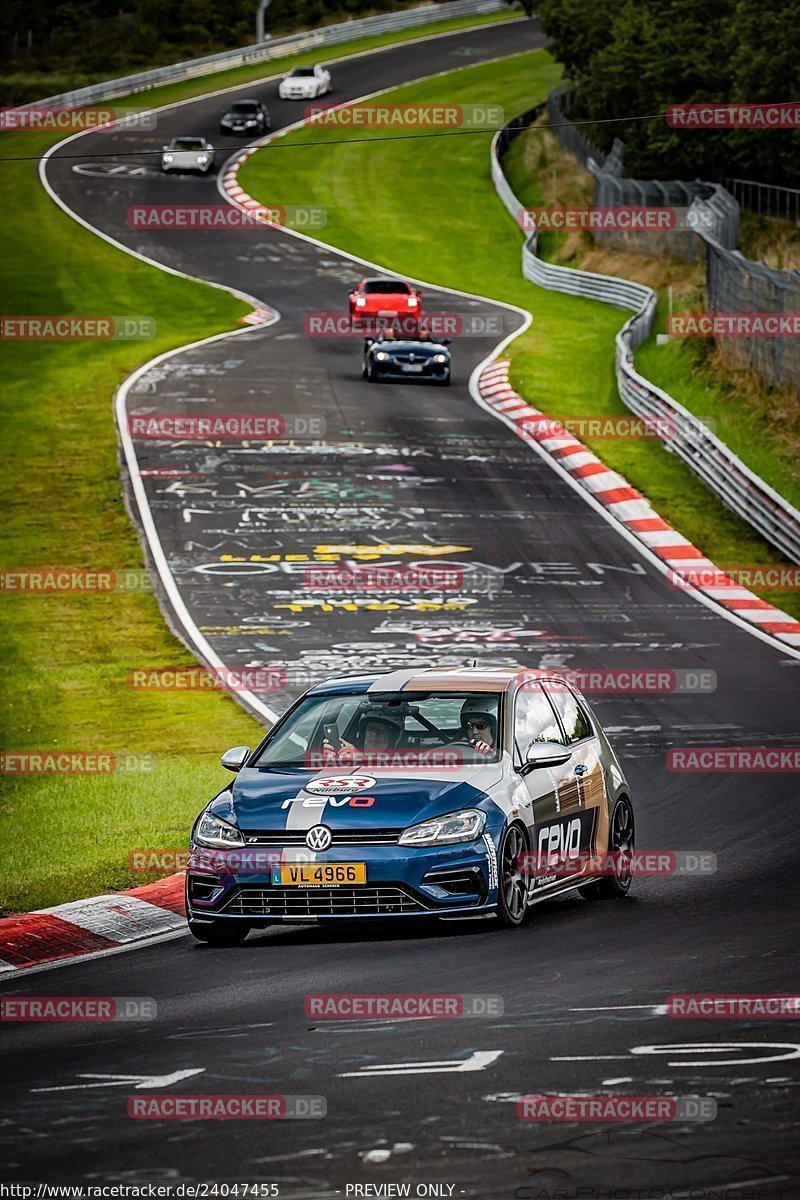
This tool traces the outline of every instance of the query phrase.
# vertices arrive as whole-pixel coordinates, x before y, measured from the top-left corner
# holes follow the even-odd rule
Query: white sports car
[[[163,172],[176,171],[197,171],[207,175],[213,168],[214,164],[214,147],[202,137],[176,137],[167,145],[163,147],[161,161],[161,168]]]
[[[296,67],[283,77],[279,85],[279,98],[283,100],[302,99],[313,99],[331,91],[332,85],[330,72],[322,65]]]

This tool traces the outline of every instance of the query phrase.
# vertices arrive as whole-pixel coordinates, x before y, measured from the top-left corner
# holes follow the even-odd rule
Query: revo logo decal
[[[581,850],[581,821],[577,817],[564,824],[557,824],[545,826],[538,831],[537,851],[540,857],[545,853],[549,862],[554,857],[561,861],[571,856],[576,856]]]
[[[334,808],[346,806],[353,808],[364,808],[373,806],[376,800],[373,796],[356,795],[358,796],[329,796],[317,798],[313,797],[290,797],[282,802],[281,809],[285,809],[296,803],[306,808],[322,809],[328,806]]]

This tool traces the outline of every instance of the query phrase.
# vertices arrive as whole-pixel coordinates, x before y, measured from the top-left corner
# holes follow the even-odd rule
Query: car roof
[[[358,286],[360,286],[366,283],[391,283],[393,284],[402,283],[410,287],[408,280],[398,277],[392,277],[382,276],[380,277],[366,277],[361,280]]]
[[[500,693],[512,690],[525,679],[553,678],[555,673],[536,669],[482,667],[434,667],[421,669],[417,667],[377,673],[337,676],[321,682],[308,690],[308,695],[339,694],[366,694],[372,692],[454,691],[487,692]]]

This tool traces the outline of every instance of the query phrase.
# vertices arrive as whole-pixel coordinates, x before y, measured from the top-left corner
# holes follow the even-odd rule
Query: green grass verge
[[[738,376],[745,374],[728,367],[713,351],[710,343],[675,340],[659,347],[653,337],[635,353],[636,369],[678,400],[693,413],[714,419],[717,436],[748,466],[795,506],[800,506],[800,396],[793,397],[783,390],[748,387],[749,381],[739,382]],[[654,332],[664,332],[668,306],[661,299]]]
[[[6,750],[45,749],[148,753],[155,756],[154,772],[110,777],[4,778],[0,814],[0,903],[3,911],[40,907],[108,888],[144,882],[125,868],[130,848],[184,841],[191,818],[227,777],[215,760],[221,748],[257,739],[259,726],[223,694],[133,692],[126,684],[128,670],[138,666],[192,665],[193,659],[168,631],[152,593],[69,594],[5,593],[2,636],[4,711],[1,743]],[[155,316],[157,336],[148,342],[0,343],[4,389],[0,402],[6,449],[0,489],[5,514],[1,562],[4,570],[61,566],[108,570],[141,567],[142,551],[122,500],[111,397],[119,383],[135,366],[162,351],[234,325],[249,307],[218,290],[160,272],[112,248],[63,214],[36,183],[34,165],[2,164],[0,175],[5,212],[0,244],[8,284],[4,312]]]
[[[521,235],[493,192],[489,170],[489,135],[382,142],[377,130],[368,141],[346,141],[346,132],[317,128],[297,131],[248,159],[240,174],[241,185],[252,195],[284,203],[301,196],[304,202],[325,205],[329,214],[323,240],[395,271],[525,306],[534,313],[533,327],[511,345],[512,381],[524,398],[557,419],[628,414],[617,393],[613,372],[613,338],[625,316],[610,306],[539,289],[523,280],[520,269]],[[649,498],[660,513],[720,565],[783,562],[744,522],[726,510],[685,466],[653,441],[587,441],[591,448]],[[458,73],[394,90],[390,96],[398,103],[439,103],[457,96],[460,103],[498,103],[510,117],[540,101],[560,77],[560,69],[543,50],[494,64],[476,65]],[[515,189],[525,204],[541,202],[535,181],[516,178],[515,146],[507,162]],[[800,602],[782,593],[760,593],[800,615]],[[304,141],[318,142],[313,155],[301,152]],[[327,136],[337,144],[323,145]]]

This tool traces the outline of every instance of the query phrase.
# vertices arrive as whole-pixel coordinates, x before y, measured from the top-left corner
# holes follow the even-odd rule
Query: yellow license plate
[[[282,864],[280,880],[282,886],[332,886],[362,884],[367,883],[366,863],[337,864],[333,863],[306,863],[304,864]]]

